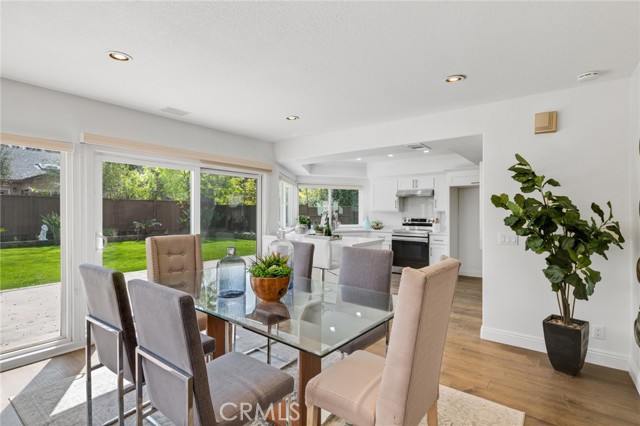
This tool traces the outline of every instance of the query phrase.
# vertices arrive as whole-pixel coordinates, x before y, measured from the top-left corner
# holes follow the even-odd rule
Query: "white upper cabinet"
[[[466,170],[454,172],[451,172],[447,174],[449,186],[452,187],[479,186],[480,182],[480,173],[478,169],[473,170]]]
[[[385,180],[380,180],[372,182],[372,211],[386,211],[395,212],[399,211],[398,198],[395,196],[398,189],[398,181],[395,179],[387,179]]]
[[[434,180],[434,210],[438,212],[447,212],[449,209],[449,192],[450,192],[446,174],[440,176],[436,176]]]
[[[397,189],[400,190],[423,189],[434,189],[434,177],[422,177],[420,178],[401,178],[397,180]]]

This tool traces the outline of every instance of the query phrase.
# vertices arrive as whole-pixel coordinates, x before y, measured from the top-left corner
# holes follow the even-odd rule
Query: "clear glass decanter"
[[[288,257],[287,265],[293,269],[294,261],[294,247],[292,243],[285,238],[285,230],[278,230],[277,235],[277,239],[271,242],[268,247],[267,255],[275,254],[276,253],[283,257]],[[291,275],[288,288],[292,288],[293,284],[294,270]]]
[[[236,247],[227,247],[227,255],[218,262],[217,267],[218,297],[229,298],[238,297],[245,294],[246,278],[246,263],[242,257],[236,256]]]

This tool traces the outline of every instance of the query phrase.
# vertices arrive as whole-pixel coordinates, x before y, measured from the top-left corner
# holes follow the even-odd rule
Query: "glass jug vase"
[[[218,297],[229,298],[244,296],[246,288],[246,263],[242,257],[236,256],[236,247],[228,247],[226,256],[219,261],[217,265]]]

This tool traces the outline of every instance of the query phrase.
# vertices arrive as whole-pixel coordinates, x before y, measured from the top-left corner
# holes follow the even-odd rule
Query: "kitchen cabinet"
[[[455,172],[451,172],[447,174],[449,186],[452,187],[479,186],[480,182],[480,173],[478,169],[473,170],[466,170]]]
[[[431,265],[435,264],[439,262],[442,255],[449,255],[448,244],[448,238],[445,236],[435,236],[431,235],[429,243],[429,264]]]
[[[397,179],[387,179],[385,180],[374,181],[372,184],[372,211],[382,211],[399,212],[399,201],[396,196],[397,188]]]
[[[434,210],[437,212],[447,212],[449,209],[449,200],[450,196],[449,194],[450,190],[446,175],[442,175],[440,176],[436,176],[434,180]]]
[[[434,181],[433,177],[423,177],[421,178],[401,178],[397,180],[397,190],[423,189],[434,189]]]

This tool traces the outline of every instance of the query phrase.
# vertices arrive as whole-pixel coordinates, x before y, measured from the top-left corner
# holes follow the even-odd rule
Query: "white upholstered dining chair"
[[[426,414],[429,426],[437,426],[437,406],[440,371],[450,313],[460,264],[459,260],[447,259],[441,262],[419,270],[408,268],[403,269],[389,346],[386,358],[363,351],[357,351],[345,359],[337,363],[310,380],[306,388],[306,404],[308,408],[308,426],[316,425],[322,408],[358,426],[417,426]]]

